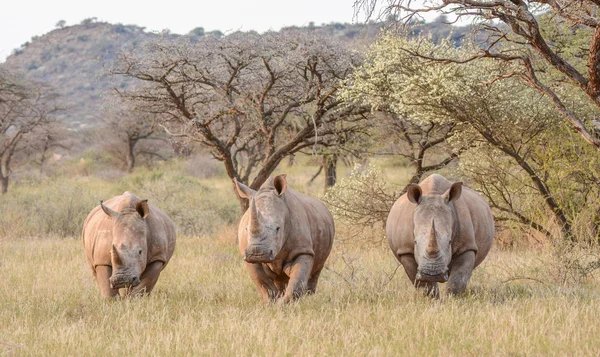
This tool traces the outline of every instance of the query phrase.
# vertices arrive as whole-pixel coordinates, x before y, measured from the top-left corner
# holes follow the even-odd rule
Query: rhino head
[[[285,201],[284,194],[287,188],[286,174],[282,174],[269,181],[262,185],[260,189],[256,191],[235,180],[236,189],[239,195],[250,200],[250,205],[247,212],[248,218],[246,227],[248,244],[244,253],[244,260],[249,263],[269,263],[274,261],[281,250],[283,246],[285,238],[285,226],[289,211]]]
[[[100,202],[101,208],[113,221],[112,235],[113,239],[111,251],[112,274],[109,280],[112,289],[117,289],[127,287],[133,287],[140,284],[140,276],[146,267],[147,259],[147,226],[145,220],[149,213],[149,207],[146,199],[137,203],[135,208],[127,208],[119,212],[114,211]]]
[[[462,182],[456,182],[444,194],[423,195],[421,188],[417,185],[412,184],[407,187],[407,198],[418,206],[414,209],[414,257],[418,266],[415,281],[420,282],[446,282],[448,278],[448,271],[452,256],[452,242],[454,237],[456,221],[456,214],[452,202],[460,197],[462,190]]]

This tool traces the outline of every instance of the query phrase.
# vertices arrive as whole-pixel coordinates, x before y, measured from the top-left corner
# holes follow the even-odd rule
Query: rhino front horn
[[[438,255],[439,253],[439,249],[435,232],[435,227],[434,220],[432,220],[431,230],[430,233],[426,250],[426,252],[430,257],[434,257]]]
[[[262,221],[260,213],[257,209],[256,206],[255,199],[251,199],[250,208],[250,226],[249,228],[251,233],[256,235],[262,232]]]
[[[115,265],[121,265],[122,263],[122,261],[118,251],[116,248],[117,247],[113,244],[111,249],[111,253],[113,261]]]

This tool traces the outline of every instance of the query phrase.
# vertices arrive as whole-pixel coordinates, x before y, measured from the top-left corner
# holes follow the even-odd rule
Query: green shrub
[[[0,198],[0,237],[5,238],[58,236],[79,238],[85,218],[100,200],[105,200],[128,191],[142,198],[159,207],[173,219],[180,235],[209,236],[234,223],[239,219],[239,207],[234,195],[228,188],[219,188],[215,181],[203,182],[195,178],[181,174],[175,162],[155,170],[139,169],[134,173],[113,182],[92,176],[55,177],[44,182],[34,181],[19,185],[12,186],[10,191]]]
[[[381,171],[369,166],[363,168],[359,165],[356,165],[348,178],[341,178],[336,185],[328,190],[321,198],[327,205],[338,223],[350,229],[350,239],[370,239],[381,240],[383,236],[382,231],[390,209],[401,192],[395,192],[385,180]]]
[[[40,184],[34,184],[27,186],[14,186],[12,190],[1,198],[2,202],[0,206],[0,237],[38,237],[42,236],[79,237],[84,219],[101,197],[109,195],[110,188],[104,183],[98,180],[92,180],[83,178],[67,179],[63,177]]]

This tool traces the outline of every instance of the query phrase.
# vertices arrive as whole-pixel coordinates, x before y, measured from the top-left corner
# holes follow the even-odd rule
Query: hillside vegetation
[[[139,26],[97,22],[94,18],[85,20],[80,24],[56,29],[46,34],[34,37],[31,41],[24,44],[7,58],[6,65],[25,72],[33,79],[42,81],[54,88],[63,96],[62,101],[68,109],[60,117],[70,128],[79,129],[98,126],[104,109],[110,101],[111,88],[115,86],[124,88],[128,85],[126,81],[112,82],[116,79],[104,76],[106,67],[110,67],[119,51],[141,43],[146,40],[163,36],[174,38],[188,36],[193,39],[203,36],[222,36],[220,31],[206,32],[195,29],[186,35],[147,32]],[[317,26],[284,28],[282,31],[294,30],[311,31],[351,46],[363,46],[372,42],[382,27],[378,24],[349,24],[333,23]],[[468,27],[449,27],[440,21],[428,24],[414,34],[431,34],[438,40],[446,37],[451,34],[458,40],[470,31]]]

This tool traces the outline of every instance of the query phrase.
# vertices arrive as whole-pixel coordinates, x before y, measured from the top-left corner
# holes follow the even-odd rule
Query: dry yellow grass
[[[494,249],[481,267],[475,271],[465,296],[432,301],[416,292],[385,246],[352,246],[348,244],[336,244],[327,268],[323,273],[317,293],[285,308],[263,305],[245,270],[231,236],[236,230],[228,227],[215,238],[180,238],[174,257],[162,275],[153,294],[149,297],[107,301],[101,299],[83,255],[79,240],[3,240],[0,245],[0,355],[21,356],[39,355],[92,356],[120,355],[205,356],[384,356],[391,355],[414,356],[596,356],[600,348],[598,321],[600,314],[600,299],[597,279],[592,278],[580,285],[567,287],[552,285],[553,271],[548,253],[532,251],[511,252]],[[509,280],[515,277],[530,277],[539,280]]]
[[[415,291],[385,244],[352,243],[352,229],[338,222],[336,244],[321,278],[317,293],[282,309],[263,304],[244,267],[235,243],[236,227],[222,224],[237,216],[237,204],[231,190],[231,182],[222,175],[198,180],[183,174],[179,162],[158,170],[142,170],[114,183],[77,177],[65,178],[63,186],[52,183],[29,187],[17,187],[5,197],[0,222],[0,355],[14,356],[49,355],[79,356],[136,355],[185,356],[389,356],[582,356],[597,355],[600,348],[598,321],[600,314],[600,278],[592,276],[571,285],[554,284],[563,270],[548,250],[501,250],[494,248],[482,266],[477,269],[464,296],[433,301]],[[48,238],[45,231],[54,232],[64,224],[66,233],[80,230],[80,220],[63,213],[73,211],[83,218],[99,200],[126,189],[159,203],[178,223],[180,231],[199,231],[194,237],[179,237],[175,254],[150,297],[107,301],[101,300],[78,239]],[[307,184],[318,167],[310,161],[282,169],[276,173],[288,173],[292,187],[316,196],[322,191],[322,180]],[[390,183],[398,183],[410,171],[389,161],[385,175]],[[340,167],[340,178],[351,168]]]

